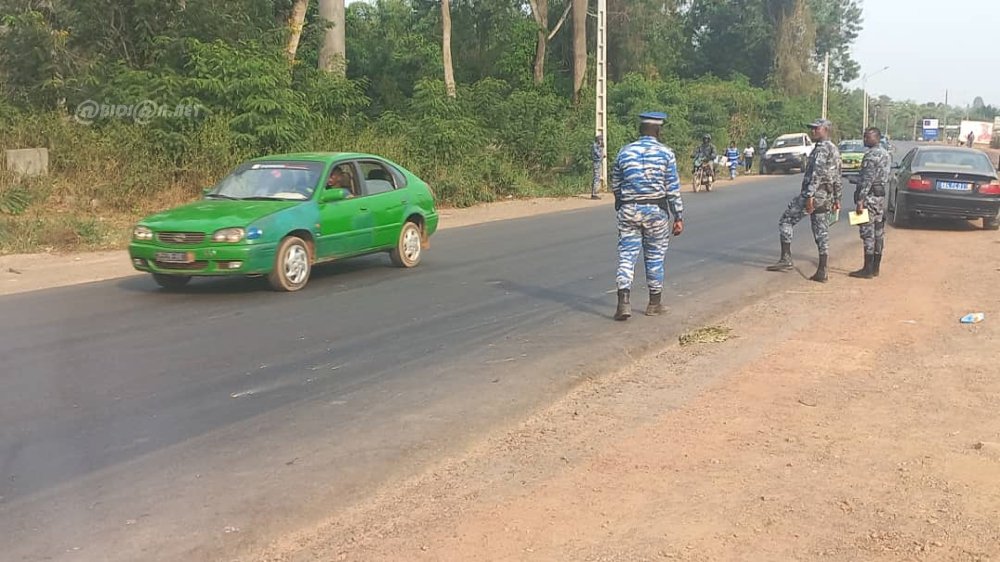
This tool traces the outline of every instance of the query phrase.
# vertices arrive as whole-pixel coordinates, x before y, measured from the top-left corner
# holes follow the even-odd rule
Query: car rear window
[[[996,173],[991,161],[985,154],[977,151],[958,151],[928,150],[919,152],[914,159],[913,168],[930,170],[959,171],[991,175]]]

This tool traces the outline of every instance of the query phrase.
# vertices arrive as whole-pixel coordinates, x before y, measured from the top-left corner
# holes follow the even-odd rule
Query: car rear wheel
[[[282,240],[276,251],[274,267],[268,277],[270,284],[274,290],[286,292],[298,291],[306,285],[311,273],[311,258],[308,244],[301,238],[294,236],[288,236]]]
[[[407,221],[402,228],[395,248],[391,251],[390,255],[392,263],[396,266],[410,268],[417,266],[420,262],[422,249],[422,234],[420,226],[411,221]]]
[[[191,276],[177,275],[172,275],[153,273],[152,275],[155,282],[164,289],[173,290],[179,289],[187,285],[191,281]]]
[[[983,218],[983,228],[986,230],[994,230],[992,231],[1000,230],[1000,217],[995,217],[991,218]]]
[[[910,217],[908,212],[903,205],[897,193],[892,210],[892,224],[893,226],[902,228],[908,226],[910,222]]]

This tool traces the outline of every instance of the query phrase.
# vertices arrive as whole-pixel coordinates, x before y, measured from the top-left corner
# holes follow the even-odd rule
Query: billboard
[[[939,119],[925,118],[922,123],[922,136],[924,140],[937,140],[939,133]]]
[[[994,123],[975,121],[970,121],[962,120],[960,127],[959,141],[966,142],[970,133],[974,134],[974,144],[984,144],[989,145],[993,137]]]

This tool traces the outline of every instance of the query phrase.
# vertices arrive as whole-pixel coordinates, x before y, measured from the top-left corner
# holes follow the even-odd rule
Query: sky
[[[861,64],[861,75],[873,74],[887,65],[891,68],[868,78],[867,85],[873,95],[887,95],[893,99],[923,102],[944,102],[946,89],[949,104],[955,106],[971,105],[976,96],[981,96],[988,105],[1000,105],[1000,59],[994,41],[1000,26],[1000,0],[859,0],[863,10],[863,28],[854,46],[854,58]],[[860,79],[850,86],[862,86]]]

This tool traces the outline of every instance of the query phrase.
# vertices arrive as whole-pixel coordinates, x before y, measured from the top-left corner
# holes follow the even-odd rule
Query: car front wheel
[[[307,283],[311,273],[311,258],[308,244],[301,238],[294,236],[288,236],[282,240],[276,252],[274,267],[268,277],[271,287],[277,291],[290,292],[297,291],[303,288]]]
[[[994,230],[992,231],[1000,230],[1000,217],[995,217],[991,218],[983,218],[983,228],[986,230]]]
[[[406,222],[401,230],[396,247],[391,251],[390,255],[392,263],[399,267],[411,268],[417,266],[421,260],[422,243],[421,239],[422,235],[419,225],[411,221]]]
[[[164,289],[173,290],[179,289],[187,285],[191,279],[191,276],[177,275],[172,275],[153,273],[152,275],[155,282]]]

